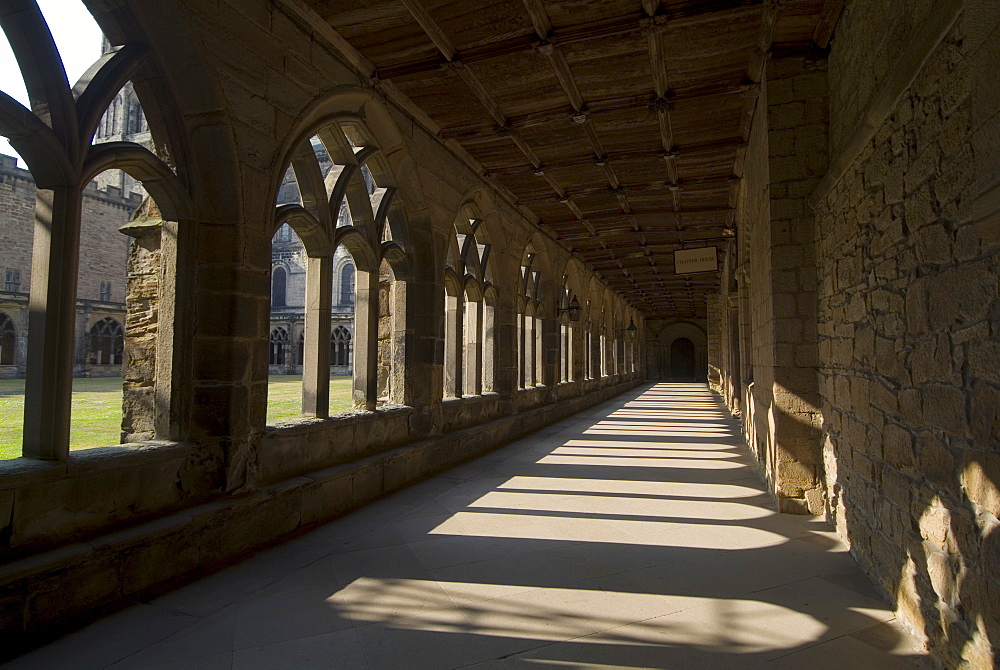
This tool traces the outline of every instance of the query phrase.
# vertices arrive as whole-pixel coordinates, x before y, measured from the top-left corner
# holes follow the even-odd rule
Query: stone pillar
[[[484,301],[483,305],[482,336],[483,355],[482,360],[482,389],[483,393],[495,391],[496,340],[495,335],[496,331],[495,326],[496,310],[494,305]]]
[[[769,216],[754,231],[751,295],[754,318],[754,414],[756,445],[782,512],[823,514],[822,461],[820,442],[821,415],[819,409],[816,276],[813,215],[805,200],[825,174],[827,163],[827,86],[825,61],[813,62],[798,57],[773,61],[769,65],[766,95],[758,102],[759,123],[766,122],[769,187]]]
[[[305,307],[305,343],[303,352],[302,409],[304,414],[325,418],[329,416],[330,354],[333,261],[331,257],[307,258],[308,269],[306,274]]]
[[[371,411],[375,410],[377,403],[378,374],[379,276],[378,267],[366,270],[357,269],[355,325],[355,366],[353,400],[356,408]]]
[[[526,316],[522,310],[515,313],[516,341],[516,349],[517,353],[516,357],[515,384],[515,388],[525,388],[527,379],[526,371],[526,343],[525,328]]]
[[[152,200],[148,199],[127,224],[120,229],[122,233],[131,236],[133,240],[129,247],[125,296],[126,305],[124,362],[122,366],[123,386],[123,412],[120,442],[125,443],[154,439],[156,435],[156,367],[158,334],[160,317],[160,281],[162,274],[161,245],[163,222],[158,210]]]
[[[462,322],[463,308],[461,296],[457,293],[453,295],[446,292],[445,299],[445,330],[444,375],[444,395],[452,397],[461,397],[463,392],[463,345]]]
[[[380,270],[379,289],[379,303],[377,395],[379,402],[390,402],[393,394],[394,343],[394,327],[395,311],[394,296],[395,282],[385,260]]]
[[[515,306],[512,296],[500,294],[494,313],[494,341],[496,366],[495,371],[494,390],[505,396],[510,396],[518,387],[519,376],[518,357],[519,348],[517,344],[520,335],[518,326],[520,315]],[[505,406],[508,412],[513,412],[513,407],[508,402]]]
[[[721,333],[722,317],[721,313],[723,297],[717,293],[711,293],[706,297],[707,305],[707,351],[708,381],[709,387],[716,391],[721,389],[722,350]]]
[[[570,324],[570,334],[571,346],[570,357],[571,375],[570,380],[580,382],[584,377],[584,329],[577,324]]]
[[[435,362],[435,350],[441,338],[443,314],[440,287],[432,281],[409,280],[405,284],[405,305],[406,323],[400,324],[406,331],[403,360],[404,384],[406,394],[403,403],[413,407],[429,405],[440,400],[443,388],[440,358]]]
[[[482,321],[483,315],[480,302],[469,300],[465,302],[465,358],[463,370],[464,374],[464,395],[479,395],[482,391],[482,342],[480,337],[483,327]]]
[[[31,278],[28,358],[25,390],[24,455],[31,458],[63,461],[68,455],[74,354],[73,340],[75,323],[81,203],[82,192],[79,188],[61,187],[55,190],[37,189]]]

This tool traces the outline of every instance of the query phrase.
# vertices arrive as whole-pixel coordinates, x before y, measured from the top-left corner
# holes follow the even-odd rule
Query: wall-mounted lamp
[[[566,308],[557,308],[557,317],[563,313],[568,312],[570,321],[575,322],[579,321],[581,314],[581,306],[576,296],[574,295]]]
[[[626,330],[630,339],[636,339],[638,330],[632,318],[630,318],[630,323]]]

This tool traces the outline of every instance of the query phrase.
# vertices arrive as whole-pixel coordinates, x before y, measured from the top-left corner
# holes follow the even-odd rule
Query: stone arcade
[[[182,579],[224,567],[265,546],[637,386],[645,379],[705,379],[736,416],[779,510],[830,518],[866,573],[942,666],[992,668],[1000,635],[1000,191],[1000,5],[993,0],[518,0],[323,2],[316,0],[85,0],[113,48],[77,84],[68,83],[34,0],[5,0],[0,19],[32,98],[31,111],[0,96],[0,130],[23,157],[36,183],[23,458],[0,462],[0,628],[12,646]],[[92,178],[117,167],[151,195],[131,222],[125,337],[125,445],[71,453],[69,419],[83,190]],[[272,356],[272,252],[287,224],[303,242],[305,306],[302,328],[303,420],[292,425],[266,426],[267,378]],[[351,338],[354,412],[328,416],[336,264],[348,254],[353,265],[355,324]],[[143,104],[152,148],[125,141],[91,144],[104,113],[127,85]],[[720,271],[675,274],[674,251],[716,246]],[[278,199],[290,169],[299,195]]]

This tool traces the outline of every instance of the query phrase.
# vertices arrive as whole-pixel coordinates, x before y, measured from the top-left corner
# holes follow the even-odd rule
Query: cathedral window
[[[100,288],[99,301],[111,301],[111,296],[112,290],[110,281],[105,282],[103,280],[100,284]]]
[[[272,272],[272,301],[271,303],[273,307],[282,307],[286,305],[286,295],[287,273],[285,269],[281,267],[275,267]]]
[[[130,133],[138,133],[142,132],[142,125],[141,121],[142,117],[142,111],[137,101],[133,101],[129,108],[129,127],[128,129]]]
[[[353,264],[346,264],[341,271],[340,298],[340,305],[353,305],[355,293],[355,268]]]
[[[15,269],[7,268],[5,274],[5,291],[12,292],[19,292],[21,282],[19,269]]]

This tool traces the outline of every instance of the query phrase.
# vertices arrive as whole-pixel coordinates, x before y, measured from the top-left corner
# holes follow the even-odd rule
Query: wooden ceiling
[[[825,46],[842,0],[310,0],[314,10],[376,69],[372,76],[402,92],[440,128],[441,139],[458,144],[482,166],[486,174],[538,217],[539,224],[649,317],[697,318],[705,315],[705,295],[718,287],[718,272],[678,276],[673,272],[673,250],[708,245],[723,246],[733,227],[733,211],[754,102],[767,52],[812,53]]]

